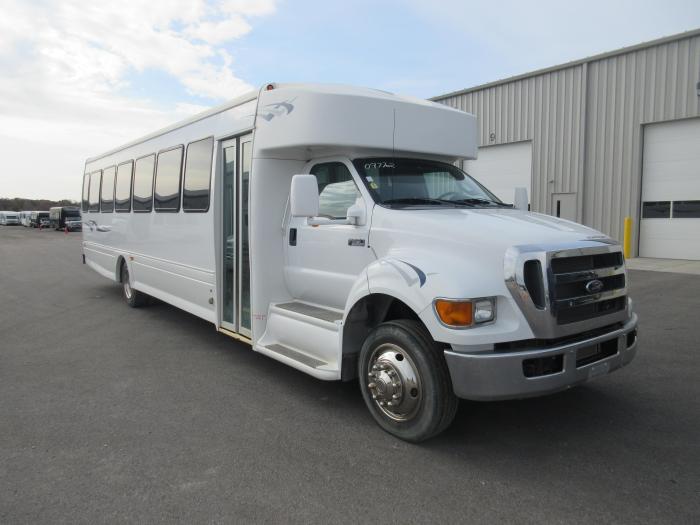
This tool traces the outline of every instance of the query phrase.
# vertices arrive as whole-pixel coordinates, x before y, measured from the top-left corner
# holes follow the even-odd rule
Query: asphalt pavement
[[[461,402],[455,424],[443,434],[421,445],[407,444],[381,431],[365,408],[356,383],[322,382],[252,351],[250,347],[215,331],[213,325],[161,302],[139,310],[126,307],[118,287],[81,264],[81,235],[0,226],[0,523],[360,523],[700,523],[700,275],[631,271],[631,293],[640,318],[638,357],[628,367],[574,389],[548,397],[495,403]]]

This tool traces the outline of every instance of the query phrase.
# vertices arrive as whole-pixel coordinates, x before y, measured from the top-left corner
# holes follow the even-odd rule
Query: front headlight
[[[485,297],[487,298],[469,299],[454,299],[438,298],[434,300],[434,310],[438,318],[443,325],[452,328],[467,328],[483,324],[489,323],[494,321],[496,317],[496,297]]]

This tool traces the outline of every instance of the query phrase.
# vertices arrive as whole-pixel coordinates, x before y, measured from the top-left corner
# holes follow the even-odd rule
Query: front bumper
[[[517,351],[481,353],[464,353],[446,350],[445,356],[449,369],[455,394],[461,398],[473,400],[496,400],[531,397],[561,391],[600,375],[606,374],[628,364],[635,357],[637,342],[636,333],[637,317],[634,313],[622,327],[599,336],[543,349]],[[607,355],[591,362],[581,356],[588,355],[593,347],[606,350],[600,355]],[[531,376],[533,364],[546,363],[542,375],[527,377],[526,369]],[[629,342],[627,336],[633,332],[634,336]],[[577,367],[577,358],[580,362]]]

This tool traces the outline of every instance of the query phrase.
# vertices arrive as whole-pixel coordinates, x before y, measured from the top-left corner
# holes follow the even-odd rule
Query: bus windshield
[[[449,164],[430,160],[395,158],[363,158],[354,160],[355,167],[377,203],[389,207],[403,208],[410,206],[481,207],[512,207],[500,201],[497,197],[459,168]]]

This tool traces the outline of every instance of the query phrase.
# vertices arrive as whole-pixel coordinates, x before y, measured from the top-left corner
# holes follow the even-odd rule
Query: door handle
[[[289,233],[289,245],[292,246],[296,246],[297,244],[297,228],[290,228]]]

